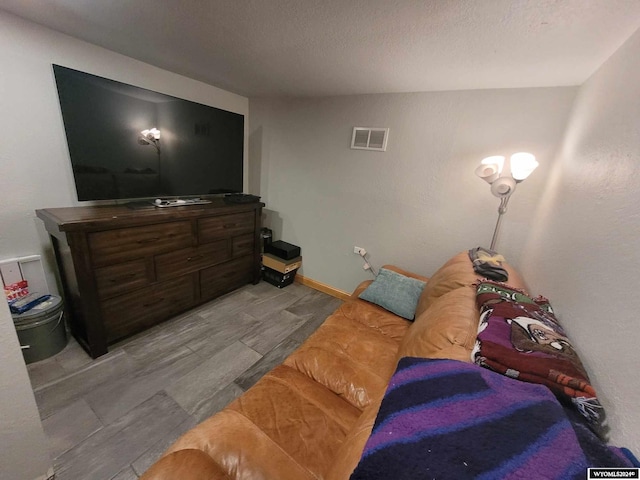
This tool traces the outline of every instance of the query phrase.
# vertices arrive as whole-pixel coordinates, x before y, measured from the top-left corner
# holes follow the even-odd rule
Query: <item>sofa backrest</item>
[[[473,266],[467,252],[461,252],[450,259],[431,276],[421,295],[416,311],[416,319],[429,308],[432,303],[438,298],[453,290],[474,284],[481,277],[473,270]],[[522,278],[506,261],[503,265],[509,276],[508,284],[514,287],[526,290],[526,286]]]
[[[398,351],[398,359],[403,357],[446,358],[471,362],[471,354],[476,338],[479,319],[479,312],[475,302],[475,284],[481,277],[475,273],[467,252],[462,252],[449,260],[430,278],[421,295],[416,312],[416,319],[407,331]],[[508,284],[526,290],[526,286],[520,275],[508,264],[502,263],[509,275]]]
[[[475,304],[475,289],[471,286],[464,286],[451,291],[434,300],[431,306],[417,318],[409,328],[397,352],[397,360],[403,357],[438,358],[446,358],[466,361],[470,361],[471,350],[474,346],[479,318],[478,311]]]

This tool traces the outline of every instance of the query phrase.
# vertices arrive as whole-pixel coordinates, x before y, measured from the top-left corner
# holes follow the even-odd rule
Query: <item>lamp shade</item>
[[[515,189],[516,183],[513,178],[504,176],[506,177],[501,177],[492,183],[491,187],[491,191],[495,196],[500,197],[506,197],[511,195]]]
[[[499,177],[499,168],[497,164],[490,164],[486,165],[482,164],[477,167],[475,171],[476,175],[491,184]]]
[[[537,168],[539,164],[536,160],[534,155],[525,152],[514,153],[510,158],[511,168],[511,173],[514,179],[519,182],[524,180]]]
[[[141,133],[144,137],[151,138],[158,140],[160,139],[160,132],[157,128],[153,127],[155,128],[143,130]]]
[[[504,165],[505,157],[503,156],[497,155],[493,155],[495,156],[490,156],[485,158],[481,161],[481,165],[496,165],[498,169],[498,173],[501,173]]]
[[[503,167],[504,163],[505,157],[501,156],[491,156],[486,158],[482,160],[480,166],[476,167],[475,174],[490,184],[494,182],[499,177]]]

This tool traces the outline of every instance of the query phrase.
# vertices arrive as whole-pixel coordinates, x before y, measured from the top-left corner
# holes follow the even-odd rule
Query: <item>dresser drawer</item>
[[[232,255],[234,258],[247,255],[250,255],[254,253],[254,233],[249,233],[251,234],[246,234],[235,237],[232,240]]]
[[[156,324],[160,321],[170,317],[193,306],[195,301],[194,275],[188,275],[164,282],[113,298],[102,302],[102,313],[109,343],[129,335],[136,333]]]
[[[158,280],[164,280],[173,277],[196,271],[206,267],[221,263],[231,258],[231,243],[229,239],[212,242],[196,247],[192,247],[171,252],[159,255],[155,257],[155,261],[156,275]]]
[[[95,276],[99,299],[106,299],[124,293],[133,289],[143,287],[147,285],[152,281],[150,269],[150,263],[143,259],[132,261],[99,268],[95,270]]]
[[[242,213],[209,217],[198,220],[198,238],[200,243],[208,242],[223,238],[227,238],[254,231],[255,215],[252,211]]]
[[[213,298],[230,291],[243,285],[251,282],[253,277],[253,256],[248,256],[235,259],[226,263],[205,269],[200,272],[200,285],[201,299],[205,300]]]
[[[174,222],[90,233],[88,237],[89,244],[92,254],[94,265],[99,266],[107,265],[190,246],[192,245],[192,232],[190,220]]]

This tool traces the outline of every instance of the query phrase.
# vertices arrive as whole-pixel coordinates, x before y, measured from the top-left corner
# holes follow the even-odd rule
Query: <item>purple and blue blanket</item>
[[[585,479],[587,467],[632,467],[631,462],[620,449],[608,446],[596,437],[575,412],[564,408],[546,386],[521,382],[472,364],[452,360],[403,358],[391,380],[359,463],[350,480],[401,479],[563,479]]]

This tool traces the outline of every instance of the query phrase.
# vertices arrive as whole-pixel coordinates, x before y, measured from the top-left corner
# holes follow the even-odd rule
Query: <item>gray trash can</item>
[[[49,358],[64,349],[67,344],[67,336],[65,326],[63,304],[62,299],[58,296],[53,295],[48,300],[21,314],[12,314],[13,319],[24,357],[27,364]]]

